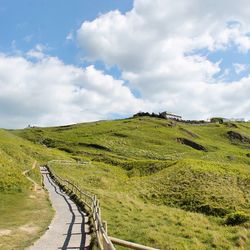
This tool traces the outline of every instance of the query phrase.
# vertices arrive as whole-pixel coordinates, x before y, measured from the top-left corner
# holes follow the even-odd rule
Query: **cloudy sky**
[[[179,114],[188,119],[205,119],[212,116],[218,116],[250,119],[250,0],[173,0],[90,0],[35,0],[0,0],[0,127],[11,128],[22,128],[29,124],[41,126],[69,124],[79,122],[127,117],[138,111],[160,112],[165,110]]]

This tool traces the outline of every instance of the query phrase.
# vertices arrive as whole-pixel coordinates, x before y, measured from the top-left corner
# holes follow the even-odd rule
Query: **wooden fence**
[[[130,242],[119,239],[113,237],[109,237],[107,231],[107,223],[103,222],[101,218],[101,212],[100,203],[96,196],[80,189],[78,186],[66,179],[64,179],[54,173],[48,163],[47,168],[53,180],[63,187],[67,190],[72,192],[77,198],[87,206],[91,216],[93,220],[93,224],[96,236],[97,243],[100,250],[115,250],[113,243],[127,248],[138,250],[158,250],[160,249],[153,248]]]

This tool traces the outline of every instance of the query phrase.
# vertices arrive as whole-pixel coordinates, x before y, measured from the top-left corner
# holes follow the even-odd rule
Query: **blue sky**
[[[248,0],[203,0],[154,0],[71,0],[0,0],[0,127],[23,127],[28,124],[42,126],[57,125],[104,119],[128,117],[139,111],[157,112],[168,111],[181,115],[186,119],[205,119],[216,116],[250,119],[250,11]]]
[[[250,59],[249,61],[250,55],[250,53],[242,53],[238,51],[237,46],[233,45],[231,45],[226,49],[222,49],[214,51],[210,51],[206,49],[200,50],[195,51],[195,53],[192,52],[191,54],[199,54],[199,55],[207,57],[210,61],[214,63],[219,62],[220,67],[221,71],[214,75],[214,79],[218,80],[223,79],[224,83],[225,82],[239,81],[242,77],[248,76],[250,73],[250,67],[247,67],[243,70],[241,72],[237,71],[235,64],[242,65],[249,65]]]
[[[241,78],[250,74],[250,67],[243,71],[238,73],[235,70],[235,66],[233,65],[237,64],[248,65],[249,63],[250,53],[239,53],[239,52],[235,46],[231,46],[229,49],[225,50],[216,51],[215,53],[208,53],[208,57],[211,61],[215,62],[220,61],[220,65],[223,72],[216,75],[214,76],[217,77],[221,77],[225,71],[229,70],[228,74],[224,78],[226,82],[237,81],[241,79]]]
[[[0,34],[2,34],[0,38],[0,51],[2,52],[13,53],[13,48],[24,52],[30,50],[37,44],[42,44],[48,47],[48,54],[61,58],[65,63],[79,64],[80,62],[78,55],[77,44],[72,41],[66,41],[66,38],[71,31],[74,36],[75,32],[86,19],[90,21],[103,13],[117,9],[123,13],[130,10],[133,4],[133,0],[90,0],[75,0],[71,1],[65,0],[21,0],[1,0],[0,13]]]

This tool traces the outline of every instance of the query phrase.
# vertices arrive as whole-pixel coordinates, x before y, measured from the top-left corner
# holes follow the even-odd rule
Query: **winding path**
[[[43,236],[28,249],[31,250],[55,250],[60,249],[64,250],[68,249],[72,249],[89,250],[90,246],[91,237],[89,233],[88,218],[85,213],[81,211],[77,205],[56,185],[50,177],[48,172],[46,168],[40,168],[43,175],[45,188],[48,190],[51,203],[56,212],[55,216],[50,225],[49,228]]]
[[[33,183],[34,192],[35,190],[36,192],[38,188],[39,189],[41,190],[41,187],[32,179],[27,175],[28,172],[32,170],[36,167],[37,161],[34,161],[34,162],[31,169],[28,169],[22,172],[22,173],[29,181]]]

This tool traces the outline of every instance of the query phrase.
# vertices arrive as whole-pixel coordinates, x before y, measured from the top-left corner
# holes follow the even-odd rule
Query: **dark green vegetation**
[[[235,213],[228,214],[226,220],[226,224],[229,225],[238,225],[248,221],[249,219],[249,215],[246,214],[242,212],[233,212]]]
[[[53,211],[49,203],[46,193],[41,189],[35,191],[32,182],[27,179],[23,173],[23,171],[30,169],[36,160],[43,164],[50,159],[57,157],[61,158],[64,154],[56,150],[49,150],[16,136],[9,132],[0,129],[0,249],[22,249],[30,244],[42,234],[50,222],[53,215]],[[27,174],[41,186],[41,175],[37,167]]]
[[[219,117],[213,117],[215,118],[211,118],[211,122],[216,123],[224,124],[223,123],[223,118]]]
[[[71,164],[63,165],[54,164],[53,168],[56,173],[74,181],[83,188],[98,195],[102,203],[102,212],[104,219],[108,221],[110,235],[132,241],[165,249],[250,249],[250,225],[249,221],[250,207],[250,123],[196,124],[191,124],[149,117],[138,117],[138,118],[113,121],[106,121],[49,128],[31,128],[11,132],[45,149],[56,149],[73,159],[91,162],[84,165]]]

